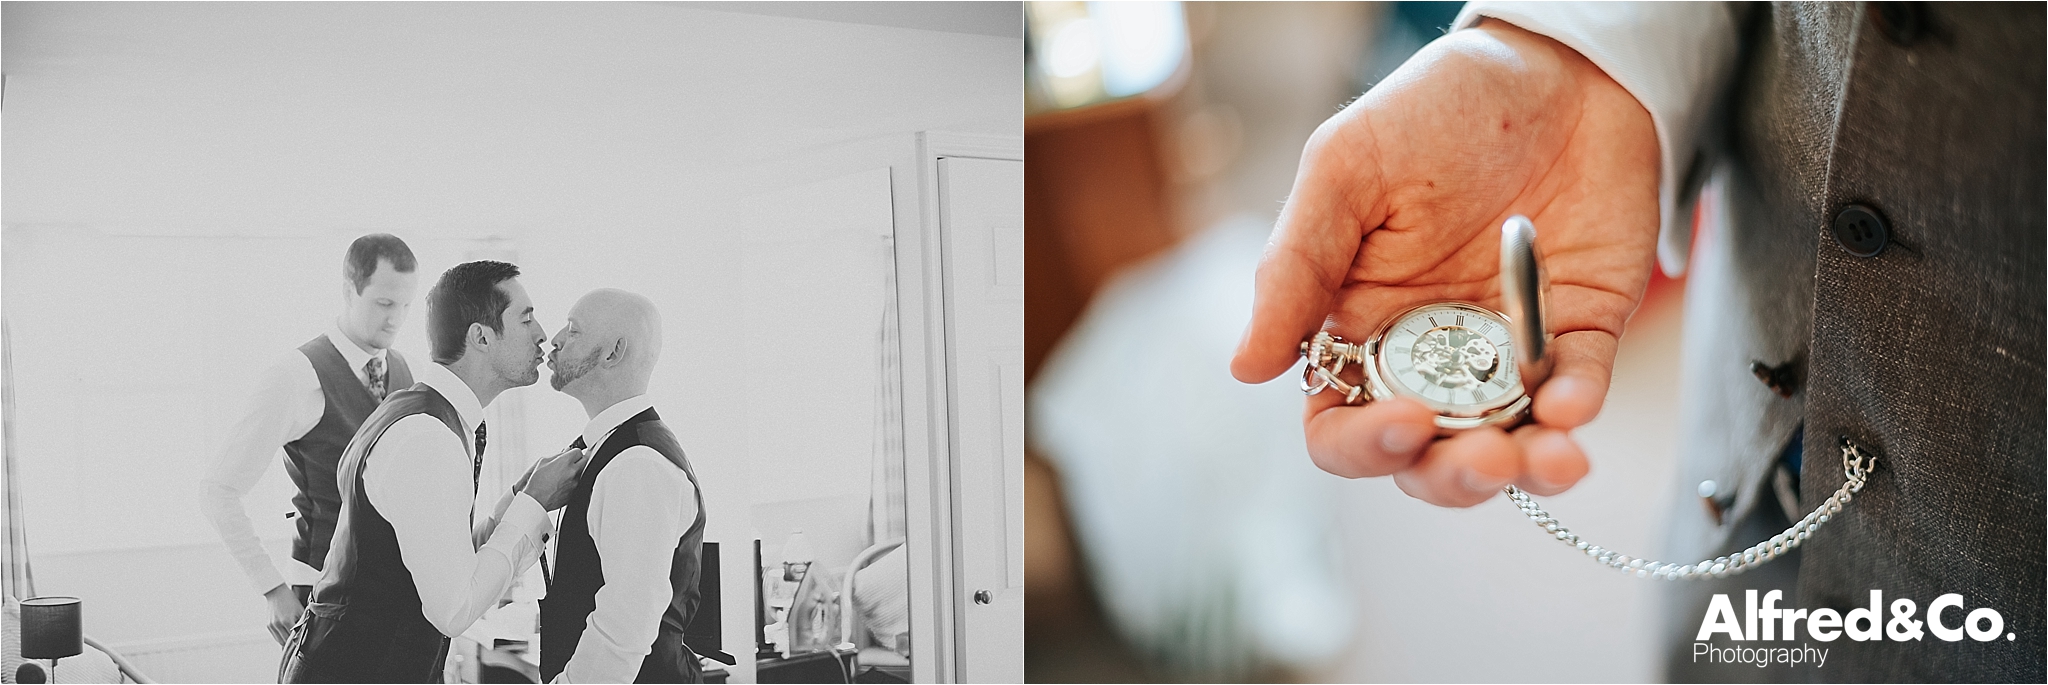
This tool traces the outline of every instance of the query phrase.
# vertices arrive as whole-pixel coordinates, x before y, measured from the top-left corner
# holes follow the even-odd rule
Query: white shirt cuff
[[[485,546],[500,549],[513,564],[513,572],[515,576],[525,571],[538,558],[541,536],[552,529],[552,524],[545,510],[532,496],[522,492],[514,496],[491,539]]]
[[[1659,183],[1660,227],[1657,258],[1665,274],[1673,277],[1683,274],[1689,255],[1692,225],[1691,206],[1702,178],[1688,178],[1701,152],[1711,111],[1735,68],[1737,37],[1731,8],[1718,2],[1473,2],[1466,4],[1452,28],[1461,29],[1475,25],[1481,17],[1494,18],[1553,39],[1579,52],[1637,98],[1654,120],[1661,160]]]
[[[290,585],[282,575],[273,565],[267,564],[260,567],[248,566],[243,569],[249,576],[253,585],[260,587],[259,593],[266,594],[282,585]]]

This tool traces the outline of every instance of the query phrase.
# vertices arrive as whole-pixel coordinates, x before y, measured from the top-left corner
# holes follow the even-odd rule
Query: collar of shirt
[[[483,407],[472,389],[461,379],[440,363],[428,363],[415,372],[415,380],[426,384],[447,399],[457,410],[464,427],[465,435],[472,433],[483,418]]]
[[[643,394],[625,399],[600,412],[587,423],[582,433],[582,437],[588,450],[594,453],[611,431],[626,421],[651,407],[651,399]]]
[[[364,367],[369,360],[373,358],[384,359],[386,350],[380,349],[370,352],[357,345],[345,335],[338,325],[331,326],[326,335],[332,344],[342,355],[351,368],[359,378],[363,377],[365,372]]]

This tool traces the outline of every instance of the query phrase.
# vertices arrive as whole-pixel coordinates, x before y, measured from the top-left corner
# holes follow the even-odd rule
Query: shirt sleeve
[[[200,506],[253,587],[262,594],[286,582],[282,573],[264,548],[243,500],[264,475],[283,445],[301,438],[316,425],[325,409],[324,395],[310,361],[298,353],[280,359],[262,373],[248,404],[200,482]]]
[[[1582,54],[1638,99],[1653,119],[1660,148],[1659,202],[1660,206],[1659,262],[1665,274],[1676,277],[1685,271],[1691,240],[1691,205],[1704,175],[1692,172],[1700,160],[1712,114],[1733,73],[1738,53],[1734,9],[1721,2],[1471,2],[1464,6],[1453,28],[1473,27],[1482,18],[1494,18],[1559,41]]]
[[[459,636],[506,593],[514,577],[538,559],[540,536],[550,527],[540,503],[524,493],[514,498],[492,536],[480,549],[471,539],[472,473],[466,447],[439,420],[424,414],[402,418],[384,433],[363,468],[367,496],[394,529],[403,562],[420,594],[423,614],[444,636]]]
[[[650,447],[638,446],[622,451],[597,477],[587,518],[603,566],[605,581],[595,596],[595,606],[572,657],[554,683],[631,682],[638,673],[658,631],[661,616],[674,600],[670,576],[674,552],[696,511],[695,493],[683,472]]]

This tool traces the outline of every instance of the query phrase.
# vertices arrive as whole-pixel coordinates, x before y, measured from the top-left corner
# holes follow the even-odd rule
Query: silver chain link
[[[1627,556],[1585,541],[1560,523],[1532,499],[1529,494],[1512,485],[1505,486],[1503,490],[1524,515],[1559,541],[1573,546],[1601,564],[1641,578],[1668,580],[1689,580],[1725,577],[1738,574],[1768,562],[1797,548],[1847,505],[1863,487],[1869,474],[1877,465],[1876,459],[1863,453],[1855,443],[1844,437],[1841,448],[1846,481],[1832,496],[1785,531],[1740,553],[1685,565],[1666,563]]]
[[[1869,474],[1878,462],[1845,437],[1840,445],[1846,482],[1824,502],[1782,533],[1736,554],[1684,565],[1632,557],[1586,542],[1554,518],[1527,493],[1512,484],[1502,489],[1525,516],[1559,541],[1572,546],[1602,564],[1640,578],[1687,580],[1728,577],[1768,562],[1799,547],[1824,524],[1840,512],[1864,486]],[[1365,349],[1323,331],[1301,345],[1301,353],[1307,360],[1300,389],[1312,396],[1327,388],[1336,390],[1348,405],[1361,404],[1364,387],[1342,381],[1339,375],[1346,365],[1363,365]]]

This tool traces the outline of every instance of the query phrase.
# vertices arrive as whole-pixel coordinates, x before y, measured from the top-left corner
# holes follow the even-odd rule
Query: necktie
[[[473,491],[479,485],[482,462],[487,442],[487,423],[480,423],[475,432],[475,453],[473,464]]]
[[[384,372],[383,361],[381,357],[372,357],[366,362],[365,369],[367,381],[367,389],[374,399],[381,401],[386,395],[386,377]]]
[[[550,536],[544,532],[542,539],[541,565],[543,570],[545,586],[552,587],[552,567],[546,545]],[[586,449],[586,444],[583,438],[579,436],[569,446],[574,449]]]

